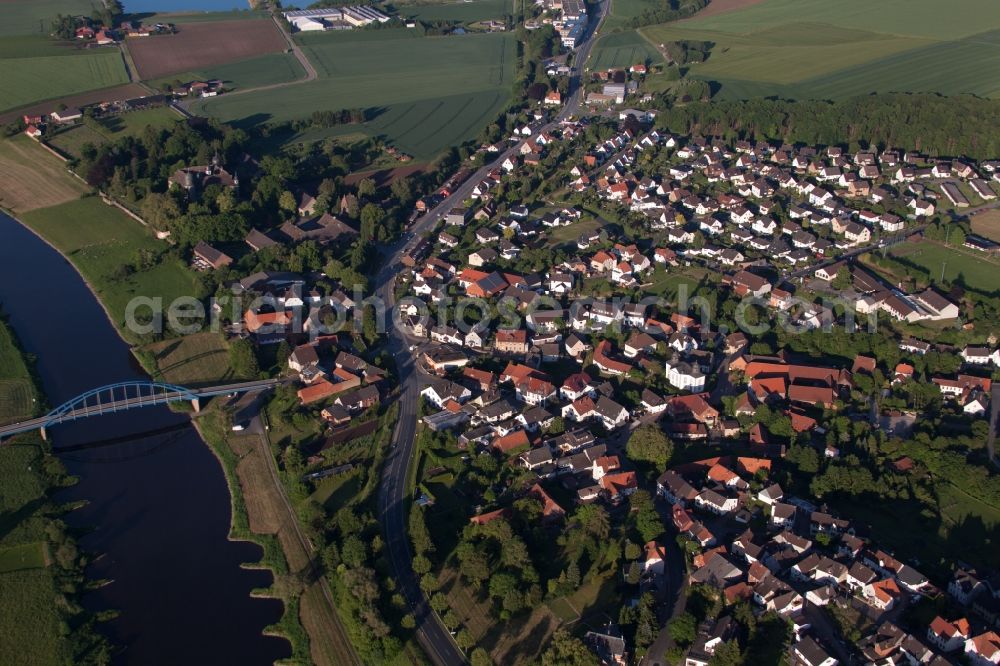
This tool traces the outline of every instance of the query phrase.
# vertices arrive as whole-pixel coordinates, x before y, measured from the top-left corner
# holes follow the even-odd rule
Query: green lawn
[[[14,0],[2,3],[2,20],[0,20],[0,36],[19,35],[49,35],[52,22],[58,14],[82,15],[90,15],[99,0]]]
[[[0,548],[0,574],[28,569],[33,569],[46,567],[44,545],[39,542],[33,542],[5,548]]]
[[[473,0],[469,2],[452,2],[436,4],[402,5],[398,9],[400,16],[407,18],[414,18],[427,21],[435,21],[439,20],[461,22],[465,23],[491,19],[502,20],[506,15],[511,14],[513,9],[511,0]]]
[[[68,156],[79,157],[85,145],[90,144],[96,147],[108,142],[108,136],[88,125],[80,124],[47,137],[47,142]]]
[[[165,258],[150,269],[126,275],[121,274],[121,267],[134,263],[140,250],[148,250],[156,254],[164,253],[170,246],[155,238],[147,229],[118,210],[105,205],[98,197],[89,197],[61,205],[32,211],[23,215],[22,220],[65,254],[92,286],[126,339],[135,340],[137,336],[124,326],[126,308],[132,299],[138,297],[163,298],[164,309],[176,298],[197,293],[197,281],[194,273],[177,260]]]
[[[16,108],[30,103],[116,85],[128,82],[128,77],[120,51],[114,48],[84,51],[69,51],[70,55],[49,55],[1,59],[0,66],[4,72],[0,89],[0,111]]]
[[[644,63],[659,63],[663,61],[661,53],[647,40],[634,30],[630,30],[603,36],[596,43],[587,66],[592,70],[602,70],[612,68],[627,68],[635,64]]]
[[[366,134],[385,136],[403,150],[419,158],[431,158],[443,148],[474,137],[508,102],[515,56],[514,40],[511,34],[470,35],[461,37],[422,37],[411,31],[400,29],[297,36],[321,77],[317,80],[280,89],[199,100],[193,110],[229,121],[256,123],[268,120],[283,121],[306,117],[314,111],[349,108],[368,108],[373,118],[362,128]]]
[[[944,276],[947,281],[955,281],[960,275],[967,286],[988,292],[997,290],[997,276],[1000,272],[1000,264],[973,255],[966,251],[926,240],[913,243],[904,243],[896,246],[889,252],[893,256],[903,258],[927,269],[935,282],[939,279],[944,265]]]
[[[939,92],[943,94],[969,93],[991,97],[1000,96],[1000,5],[989,0],[961,0],[946,4],[931,0],[890,0],[874,3],[863,0],[843,0],[834,4],[820,0],[767,0],[740,10],[641,29],[654,44],[683,40],[709,41],[715,43],[707,62],[691,65],[690,75],[717,83],[717,96],[732,99],[759,96],[836,99],[878,92]]]
[[[153,108],[129,112],[102,119],[99,123],[110,140],[114,140],[127,135],[135,136],[142,133],[147,126],[156,129],[164,129],[172,126],[182,119],[177,112],[166,106]]]
[[[682,286],[686,288],[688,298],[697,296],[700,289],[712,286],[713,280],[707,272],[700,269],[688,269],[685,273],[677,272],[675,268],[668,271],[661,268],[656,268],[651,278],[644,278],[643,282],[649,282],[650,286],[645,290],[649,293],[672,300],[678,298]]]

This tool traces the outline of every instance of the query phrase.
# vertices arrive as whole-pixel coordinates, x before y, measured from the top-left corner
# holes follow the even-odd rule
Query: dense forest
[[[836,102],[765,99],[733,101],[700,102],[663,109],[658,118],[659,126],[678,133],[720,136],[729,139],[756,139],[802,143],[813,145],[887,146],[917,150],[931,155],[966,156],[975,159],[991,159],[1000,156],[1000,135],[994,130],[1000,123],[1000,100],[988,100],[970,96],[945,97],[933,94],[879,94]]]

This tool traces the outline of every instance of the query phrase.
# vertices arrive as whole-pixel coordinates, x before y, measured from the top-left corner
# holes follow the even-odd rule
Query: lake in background
[[[248,0],[124,0],[124,10],[129,13],[140,13],[157,12],[161,13],[195,11],[229,11],[234,9],[245,10],[250,8]]]

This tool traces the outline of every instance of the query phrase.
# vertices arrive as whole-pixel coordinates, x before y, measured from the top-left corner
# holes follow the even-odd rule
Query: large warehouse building
[[[295,29],[301,31],[317,31],[335,29],[348,29],[376,22],[384,23],[389,21],[390,17],[375,9],[365,6],[346,6],[317,9],[296,10],[284,12],[284,16]]]

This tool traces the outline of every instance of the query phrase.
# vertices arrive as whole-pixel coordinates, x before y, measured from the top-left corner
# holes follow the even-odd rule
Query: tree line
[[[1000,100],[988,100],[969,95],[947,97],[925,93],[892,93],[864,96],[839,101],[762,99],[698,102],[677,106],[665,105],[657,119],[658,126],[677,133],[716,136],[729,140],[749,139],[820,145],[846,145],[852,149],[872,147],[914,150],[934,156],[964,156],[974,159],[991,159],[1000,156],[1000,135],[994,130],[1000,123]]]

